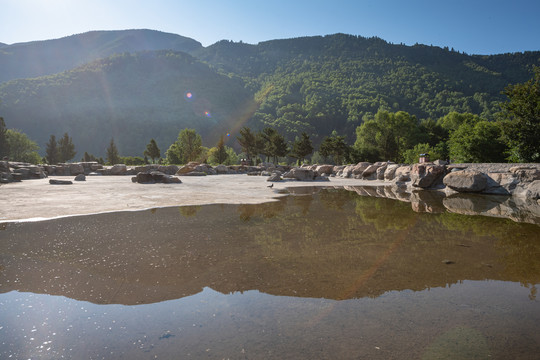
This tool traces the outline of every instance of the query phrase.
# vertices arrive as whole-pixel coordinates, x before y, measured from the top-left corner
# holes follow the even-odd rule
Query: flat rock
[[[73,182],[68,180],[64,180],[50,179],[49,182],[49,184],[56,185],[69,185],[73,184]]]

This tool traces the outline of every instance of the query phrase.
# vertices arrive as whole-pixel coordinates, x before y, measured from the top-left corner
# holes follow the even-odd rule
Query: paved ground
[[[171,206],[228,203],[234,204],[245,203],[259,203],[273,200],[282,195],[279,191],[287,187],[310,186],[382,185],[384,182],[352,179],[331,178],[330,182],[309,182],[287,181],[274,183],[273,188],[267,188],[271,183],[266,181],[267,177],[240,175],[218,175],[199,177],[181,177],[182,184],[142,184],[132,183],[131,176],[87,176],[85,182],[75,182],[71,185],[49,185],[49,179],[73,180],[74,177],[53,176],[49,178],[0,185],[0,222],[19,220],[39,220],[63,216],[82,215],[102,212],[135,210]]]

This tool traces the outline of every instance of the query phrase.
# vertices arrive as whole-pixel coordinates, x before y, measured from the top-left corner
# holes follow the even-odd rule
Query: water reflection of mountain
[[[531,296],[536,296],[534,285],[540,283],[540,236],[536,225],[518,223],[503,219],[445,213],[435,214],[413,212],[409,204],[384,198],[362,197],[351,191],[326,189],[314,195],[285,197],[276,202],[259,205],[218,205],[184,208],[170,208],[75,217],[39,222],[5,224],[0,232],[0,293],[15,290],[60,295],[96,303],[141,304],[179,298],[198,293],[207,286],[223,293],[254,290],[274,295],[337,299],[375,297],[389,291],[410,289],[415,291],[446,286],[468,280],[501,280],[518,282],[531,288]]]

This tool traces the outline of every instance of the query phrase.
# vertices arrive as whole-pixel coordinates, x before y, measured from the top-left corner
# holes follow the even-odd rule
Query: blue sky
[[[471,54],[488,54],[534,50],[540,50],[540,0],[335,0],[221,0],[21,0],[0,0],[0,42],[9,44],[20,42],[57,38],[93,30],[111,30],[145,28],[169,32],[193,38],[206,46],[223,39],[255,44],[266,40],[304,36],[333,34],[338,32],[369,37],[376,36],[393,43],[403,43],[410,45],[417,43],[448,47]]]

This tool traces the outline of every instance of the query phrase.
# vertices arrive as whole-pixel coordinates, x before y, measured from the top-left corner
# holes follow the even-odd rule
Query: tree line
[[[368,114],[363,117],[361,125],[356,127],[354,144],[348,145],[346,134],[340,135],[335,129],[330,135],[323,138],[316,152],[308,133],[303,132],[291,142],[286,141],[284,134],[272,127],[266,127],[257,132],[246,126],[240,130],[236,140],[243,153],[237,154],[233,147],[225,145],[229,136],[222,135],[215,147],[207,148],[202,145],[202,137],[193,129],[185,129],[179,132],[177,140],[168,148],[163,159],[155,140],[151,139],[143,153],[143,157],[121,157],[112,138],[107,151],[107,164],[123,163],[134,165],[157,162],[171,164],[184,164],[191,161],[206,162],[216,164],[235,164],[241,158],[255,162],[266,161],[291,163],[295,161],[300,164],[310,157],[312,163],[329,162],[337,164],[365,161],[387,161],[415,163],[420,153],[429,153],[432,159],[449,159],[455,162],[540,162],[540,78],[540,67],[535,67],[533,77],[525,83],[507,86],[503,92],[509,100],[500,104],[501,110],[493,122],[481,116],[466,112],[451,112],[437,120],[429,119],[418,120],[415,116],[403,111],[393,112],[381,109],[374,115]],[[37,154],[38,146],[23,133],[6,128],[4,120],[0,117],[0,155],[16,161],[56,163],[70,161],[76,154],[74,145],[67,132],[57,141],[54,135],[50,137],[46,150],[46,155],[43,159]],[[102,161],[85,152],[83,161]]]

